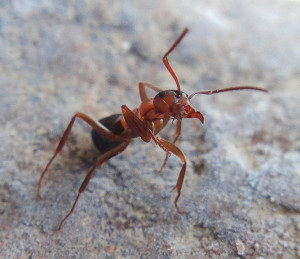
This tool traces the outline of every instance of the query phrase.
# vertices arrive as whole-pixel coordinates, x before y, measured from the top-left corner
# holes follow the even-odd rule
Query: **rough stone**
[[[0,155],[0,258],[239,258],[299,258],[300,228],[300,128],[299,45],[300,3],[296,1],[191,1],[53,1],[0,1]],[[188,163],[186,176],[179,205],[185,212],[183,216],[176,213],[173,203],[176,194],[170,191],[176,182],[181,164],[173,155],[163,173],[157,174],[165,153],[152,143],[146,144],[139,139],[133,141],[124,152],[97,169],[87,189],[81,197],[73,215],[67,220],[61,231],[56,231],[58,224],[71,207],[78,189],[89,169],[99,156],[90,139],[90,128],[83,123],[76,123],[64,150],[50,169],[42,187],[43,201],[36,198],[37,183],[41,172],[51,156],[64,130],[72,116],[79,110],[97,119],[119,112],[122,104],[134,109],[139,103],[138,82],[146,81],[165,89],[173,89],[176,85],[162,63],[161,58],[186,25],[192,29],[169,58],[185,92],[190,93],[203,89],[213,89],[236,85],[255,85],[267,88],[270,94],[248,91],[227,93],[211,96],[195,96],[191,102],[205,115],[205,125],[196,128],[190,120],[185,120],[178,145],[186,155]],[[171,139],[175,125],[171,124],[160,136]]]

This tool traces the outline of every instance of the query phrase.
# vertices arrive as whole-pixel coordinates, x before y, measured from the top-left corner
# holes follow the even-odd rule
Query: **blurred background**
[[[300,257],[300,201],[300,141],[299,137],[300,61],[300,1],[293,0],[257,1],[177,1],[104,1],[68,1],[0,0],[0,7],[0,222],[0,258],[232,258],[240,256],[246,258],[271,257],[294,258]],[[176,157],[171,157],[163,173],[156,174],[164,158],[164,152],[153,143],[147,144],[137,139],[121,154],[97,169],[87,189],[81,197],[77,207],[60,232],[56,231],[58,224],[71,207],[79,187],[89,169],[99,156],[90,139],[90,128],[82,122],[76,122],[66,146],[49,171],[42,186],[43,201],[36,198],[36,187],[41,172],[53,153],[65,128],[74,114],[79,111],[98,119],[120,111],[121,105],[125,104],[132,109],[139,105],[138,81],[146,81],[164,89],[175,89],[175,83],[163,64],[161,59],[186,26],[191,30],[168,58],[178,77],[183,91],[189,94],[204,89],[214,89],[238,85],[253,85],[268,88],[269,94],[247,91],[225,93],[212,96],[195,96],[191,101],[205,116],[205,124],[195,128],[190,120],[185,120],[178,146],[186,154],[188,165],[179,206],[186,213],[182,216],[178,215],[172,203],[177,193],[170,192],[176,183],[181,164]],[[161,138],[172,139],[175,131],[173,123],[161,134]]]

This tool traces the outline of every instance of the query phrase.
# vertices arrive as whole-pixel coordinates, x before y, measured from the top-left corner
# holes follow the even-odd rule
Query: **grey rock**
[[[0,152],[1,156],[0,167],[0,258],[258,258],[299,258],[300,228],[300,140],[299,136],[300,64],[299,40],[300,4],[296,1],[196,1],[39,1],[0,1]],[[75,211],[66,222],[61,231],[56,231],[58,224],[70,208],[80,185],[89,169],[99,156],[90,139],[90,128],[83,123],[76,123],[64,150],[49,170],[42,187],[43,201],[36,198],[37,183],[41,172],[51,156],[68,122],[76,112],[81,111],[97,119],[119,112],[122,104],[134,109],[139,103],[138,82],[146,81],[165,89],[172,89],[176,86],[160,59],[185,27],[189,26],[191,30],[169,59],[181,83],[182,89],[189,94],[202,89],[213,89],[236,85],[255,85],[267,88],[270,94],[249,91],[227,93],[211,96],[195,96],[191,102],[205,115],[205,124],[197,129],[190,120],[183,121],[183,130],[178,145],[186,155],[188,161],[187,172],[178,206],[186,213],[181,217],[175,210],[173,203],[176,193],[170,192],[176,182],[181,164],[173,155],[162,174],[157,174],[165,154],[154,143],[146,144],[139,139],[134,140],[124,152],[97,169],[87,189],[81,197]],[[162,137],[172,139],[175,127],[171,125],[161,133]]]

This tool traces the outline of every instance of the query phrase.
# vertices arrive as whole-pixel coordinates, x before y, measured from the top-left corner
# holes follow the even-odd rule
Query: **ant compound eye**
[[[161,91],[163,92],[159,92],[158,95],[160,98],[164,98],[165,94],[166,96],[166,91]]]

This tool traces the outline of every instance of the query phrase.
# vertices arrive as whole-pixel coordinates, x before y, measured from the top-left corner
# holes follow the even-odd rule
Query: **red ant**
[[[175,144],[181,133],[181,122],[183,118],[198,118],[204,124],[204,118],[201,112],[195,110],[190,101],[193,96],[199,94],[205,94],[210,95],[222,92],[240,90],[256,90],[266,92],[268,91],[262,88],[251,86],[240,86],[227,88],[216,90],[202,90],[189,95],[181,91],[179,82],[176,75],[168,61],[168,56],[182,40],[188,31],[186,27],[179,37],[165,54],[162,59],[165,66],[175,81],[178,90],[163,90],[151,84],[143,82],[139,82],[139,90],[141,102],[138,108],[131,110],[125,105],[121,105],[122,114],[115,114],[96,121],[87,115],[79,112],[74,115],[66,129],[52,157],[46,166],[39,180],[37,194],[40,198],[40,190],[42,181],[48,169],[56,156],[62,149],[71,131],[73,125],[76,118],[82,119],[93,128],[92,133],[92,138],[95,145],[102,154],[99,160],[92,167],[85,178],[80,187],[76,198],[71,209],[62,220],[58,228],[59,231],[67,218],[72,214],[81,194],[86,188],[96,168],[126,149],[132,138],[140,137],[145,142],[150,142],[152,140],[167,153],[159,173],[163,170],[171,153],[177,156],[183,163],[177,182],[173,190],[177,189],[177,194],[174,203],[178,213],[182,213],[176,205],[180,195],[186,169],[186,159],[183,153]],[[171,120],[176,120],[176,132],[174,140],[170,142],[156,136],[167,124]],[[156,91],[157,95],[153,98],[149,98],[146,93],[146,87]]]

